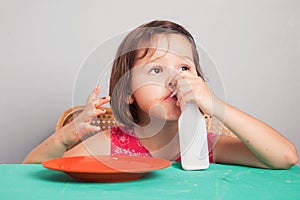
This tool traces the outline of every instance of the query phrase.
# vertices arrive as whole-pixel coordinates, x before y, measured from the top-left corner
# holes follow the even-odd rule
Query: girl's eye
[[[186,66],[181,66],[179,70],[180,71],[189,71],[190,67]]]
[[[149,72],[151,74],[158,74],[162,72],[162,69],[158,67],[156,67],[152,68]]]

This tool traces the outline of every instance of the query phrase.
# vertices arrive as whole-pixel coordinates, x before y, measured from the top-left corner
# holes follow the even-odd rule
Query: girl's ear
[[[128,104],[132,104],[134,102],[134,98],[131,96],[129,96],[127,97],[128,101],[127,99]]]

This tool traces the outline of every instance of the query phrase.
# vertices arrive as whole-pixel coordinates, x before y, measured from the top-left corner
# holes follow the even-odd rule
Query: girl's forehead
[[[145,49],[148,49],[148,52],[146,56],[144,56],[145,59],[155,59],[161,57],[165,54],[169,53],[179,57],[193,61],[193,55],[192,46],[188,39],[178,34],[170,34],[166,35],[160,34],[161,35],[157,35],[152,38],[151,42],[146,45],[144,45],[140,48],[142,49],[138,51],[138,58],[142,58],[143,59],[143,54],[145,53]]]

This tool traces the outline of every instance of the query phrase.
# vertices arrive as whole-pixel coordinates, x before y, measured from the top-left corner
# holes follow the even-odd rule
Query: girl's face
[[[183,36],[176,34],[169,35],[157,35],[153,40],[151,47],[155,50],[150,50],[146,56],[136,61],[132,70],[131,71],[131,88],[133,101],[137,102],[138,108],[138,117],[141,125],[149,123],[150,119],[149,116],[162,120],[171,121],[178,120],[181,113],[180,108],[176,104],[177,100],[176,96],[171,98],[171,94],[175,91],[175,87],[170,87],[169,84],[172,80],[172,78],[180,73],[191,73],[197,76],[197,74],[193,59],[192,47],[189,41]],[[140,50],[138,57],[143,55],[144,51]]]

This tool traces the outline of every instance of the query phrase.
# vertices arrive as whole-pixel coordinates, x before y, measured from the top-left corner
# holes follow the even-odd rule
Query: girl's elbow
[[[26,160],[23,160],[21,164],[35,164],[39,162],[35,162],[28,159],[24,159]]]
[[[285,156],[286,160],[289,164],[289,167],[288,168],[292,167],[292,166],[297,164],[299,160],[299,159],[296,148],[294,148],[290,153]]]
[[[278,164],[277,166],[273,166],[272,168],[277,169],[288,169],[297,164],[299,157],[298,159],[298,155],[296,149],[294,149],[284,155],[283,161]]]

